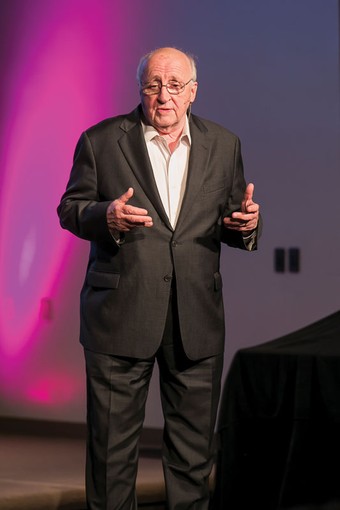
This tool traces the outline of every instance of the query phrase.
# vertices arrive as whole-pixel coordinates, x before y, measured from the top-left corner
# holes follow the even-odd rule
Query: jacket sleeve
[[[106,218],[106,210],[111,201],[101,201],[98,192],[98,182],[95,156],[88,136],[85,131],[81,136],[76,146],[73,165],[68,183],[57,210],[61,226],[81,238],[92,241],[99,240],[114,242],[108,230]]]
[[[241,210],[241,205],[246,187],[246,184],[244,174],[240,140],[236,137],[234,152],[233,177],[233,182],[231,192],[230,192],[227,206],[224,212],[222,220],[226,217],[230,217],[233,212]],[[241,232],[236,231],[226,228],[222,223],[221,241],[232,247],[253,251],[257,249],[257,241],[262,229],[262,219],[260,218],[257,229],[254,232],[254,236],[250,245],[244,238]]]

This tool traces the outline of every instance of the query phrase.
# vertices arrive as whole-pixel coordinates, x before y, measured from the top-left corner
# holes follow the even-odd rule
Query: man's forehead
[[[170,75],[181,75],[184,73],[191,72],[191,66],[188,57],[184,54],[178,51],[179,52],[156,52],[149,60],[146,64],[143,75],[151,75],[155,76],[162,73],[166,73]]]

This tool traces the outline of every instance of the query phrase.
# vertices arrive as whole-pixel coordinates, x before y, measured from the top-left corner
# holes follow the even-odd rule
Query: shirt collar
[[[152,140],[156,137],[161,136],[158,132],[153,126],[144,124],[144,123],[145,122],[141,121],[144,137],[146,142],[150,142]],[[185,124],[180,138],[181,140],[185,139],[190,147],[191,143],[191,138],[188,118],[186,115]]]

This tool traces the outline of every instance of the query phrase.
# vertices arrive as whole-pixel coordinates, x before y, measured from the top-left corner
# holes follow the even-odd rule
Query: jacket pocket
[[[203,195],[212,193],[223,190],[226,188],[226,179],[224,178],[219,180],[213,181],[209,181],[204,183],[202,189],[202,193]]]
[[[120,275],[119,273],[112,273],[96,271],[90,270],[87,275],[86,280],[87,284],[94,287],[109,288],[118,288],[119,283]]]

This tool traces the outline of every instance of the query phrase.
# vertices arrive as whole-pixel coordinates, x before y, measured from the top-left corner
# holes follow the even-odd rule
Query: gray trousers
[[[149,359],[139,359],[113,356],[85,350],[87,378],[87,414],[88,436],[86,472],[86,490],[89,510],[137,510],[135,487],[138,459],[138,443],[144,420],[146,398],[155,360],[159,364],[161,398],[165,424],[164,428],[162,457],[166,488],[168,510],[207,510],[209,505],[209,494],[208,479],[213,463],[213,436],[219,398],[223,359],[222,355],[195,361],[189,360],[184,353],[181,342],[176,309],[172,298],[169,307],[167,321],[161,346],[155,356]]]

